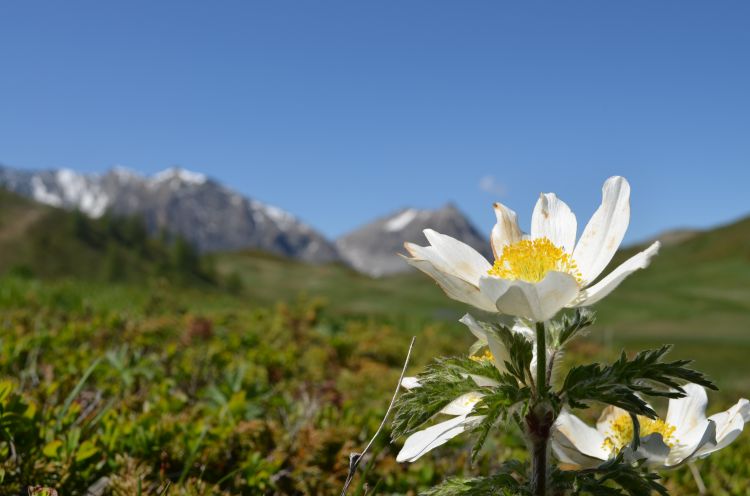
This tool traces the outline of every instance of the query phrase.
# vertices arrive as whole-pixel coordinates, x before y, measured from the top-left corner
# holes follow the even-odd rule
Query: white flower
[[[464,394],[455,399],[439,411],[440,414],[451,416],[451,418],[414,433],[407,438],[402,449],[397,456],[397,462],[413,462],[429,451],[439,446],[477,424],[483,419],[484,415],[471,415],[475,407],[484,395],[479,391]],[[503,344],[494,334],[486,332],[473,316],[466,314],[460,319],[469,329],[483,346],[487,346],[490,350],[480,357],[472,357],[477,360],[490,360],[500,372],[506,372],[505,361],[509,359],[508,351]],[[472,380],[479,388],[500,386],[498,382],[490,378],[478,375],[466,376],[466,380]],[[408,390],[422,386],[416,377],[404,377],[401,383],[402,387]],[[514,332],[522,333],[528,337],[533,335],[532,331],[520,323],[516,323],[512,328]]]
[[[498,202],[494,206],[497,220],[490,239],[496,261],[492,265],[473,248],[449,236],[428,229],[423,232],[431,245],[424,247],[406,242],[405,247],[411,256],[407,261],[436,280],[449,297],[489,312],[498,312],[537,321],[549,320],[562,308],[586,306],[596,303],[610,293],[631,273],[648,265],[660,246],[658,241],[627,260],[598,282],[594,282],[611,260],[623,238],[629,222],[630,210],[629,202],[630,186],[623,177],[611,177],[604,183],[602,203],[590,220],[576,244],[577,220],[569,207],[552,193],[541,194],[533,212],[530,235],[523,235],[518,225],[516,213]]]
[[[558,458],[563,462],[588,468],[596,466],[622,452],[630,459],[644,459],[650,467],[673,468],[695,458],[702,458],[726,446],[736,439],[742,431],[745,423],[750,419],[750,402],[746,399],[741,399],[728,410],[706,418],[707,397],[704,388],[695,384],[683,386],[687,394],[684,398],[670,400],[666,420],[639,417],[640,431],[640,447],[633,453],[630,445],[633,435],[633,423],[628,413],[621,409],[610,406],[604,410],[595,428],[589,426],[574,415],[563,410],[556,421],[552,437],[552,448]]]
[[[467,313],[459,321],[468,327],[472,334],[477,338],[478,344],[488,347],[490,352],[488,355],[492,360],[495,366],[501,373],[506,371],[505,362],[509,360],[510,356],[507,349],[499,338],[493,333],[487,333],[480,323],[472,315]],[[536,370],[536,344],[536,335],[534,331],[520,319],[501,319],[501,323],[515,333],[524,336],[532,345],[532,358],[530,364],[530,370]],[[554,351],[552,348],[547,348],[547,358],[549,359]]]
[[[483,395],[478,392],[470,392],[456,398],[443,408],[439,413],[453,417],[448,420],[440,422],[425,429],[415,432],[406,439],[403,447],[396,458],[397,462],[413,462],[429,451],[444,444],[449,440],[480,422],[485,417],[480,415],[470,415],[476,405],[481,399]],[[409,389],[420,386],[415,377],[406,377],[402,382],[403,387]]]

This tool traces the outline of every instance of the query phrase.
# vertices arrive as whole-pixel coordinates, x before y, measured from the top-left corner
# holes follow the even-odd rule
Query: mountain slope
[[[115,168],[102,175],[83,175],[67,169],[44,171],[29,171],[0,167],[0,186],[24,196],[49,205],[79,210],[96,219],[108,211],[116,215],[142,215],[150,233],[154,234],[163,229],[182,235],[202,251],[220,251],[252,248],[311,262],[327,262],[339,259],[335,247],[320,234],[288,213],[280,209],[242,196],[204,175],[177,168],[168,169],[151,177],[145,177],[123,168]]]
[[[0,273],[11,272],[25,277],[56,278],[62,277],[82,280],[142,282],[149,278],[164,278],[180,282],[208,282],[211,276],[205,269],[199,256],[186,242],[178,240],[171,243],[148,237],[142,221],[137,218],[115,218],[108,216],[92,219],[77,212],[71,212],[42,204],[0,189]]]
[[[448,204],[439,209],[431,210],[403,209],[392,214],[378,219],[338,239],[335,244],[344,261],[358,271],[374,276],[388,275],[406,271],[409,267],[398,254],[404,252],[403,243],[408,241],[426,245],[426,240],[422,231],[429,228],[461,240],[473,247],[486,256],[490,257],[488,237],[482,236],[466,217],[453,204]]]

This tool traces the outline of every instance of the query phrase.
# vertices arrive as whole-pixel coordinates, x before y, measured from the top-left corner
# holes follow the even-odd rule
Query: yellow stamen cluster
[[[631,418],[628,414],[624,414],[617,417],[610,422],[609,436],[604,440],[603,447],[613,452],[618,452],[624,447],[632,442],[633,434],[633,423]],[[651,419],[642,416],[638,416],[640,428],[640,436],[643,437],[656,433],[661,434],[664,443],[671,448],[675,445],[676,441],[673,437],[676,427],[669,424],[660,419]]]
[[[485,349],[482,355],[473,355],[469,357],[471,360],[482,363],[486,362],[490,362],[494,360],[494,356],[493,355],[489,349]]]
[[[531,240],[523,240],[504,247],[500,257],[495,262],[487,274],[510,280],[520,280],[533,283],[542,281],[549,271],[556,271],[567,273],[575,277],[581,283],[582,277],[577,265],[570,255],[561,248],[556,246],[547,238],[538,238]]]

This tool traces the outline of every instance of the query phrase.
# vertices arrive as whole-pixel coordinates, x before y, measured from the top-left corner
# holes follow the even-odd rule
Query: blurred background
[[[0,4],[0,494],[17,494],[33,484],[70,494],[337,494],[346,475],[349,452],[361,449],[382,419],[412,336],[417,336],[413,374],[436,355],[466,355],[472,336],[456,321],[467,309],[447,299],[428,278],[411,270],[398,256],[404,241],[425,242],[421,231],[429,227],[462,240],[491,258],[488,240],[495,200],[515,209],[525,230],[539,193],[554,191],[577,212],[579,233],[600,202],[602,182],[611,175],[624,175],[632,185],[631,226],[614,264],[656,238],[664,244],[657,259],[597,306],[598,324],[567,356],[569,363],[614,357],[620,352],[674,343],[673,358],[691,358],[721,389],[709,397],[711,414],[750,394],[750,199],[749,4],[681,1],[613,3],[409,2],[29,2]],[[457,440],[410,466],[394,463],[399,446],[381,436],[351,494],[414,494],[451,474],[481,472],[524,450],[517,432],[499,432],[473,468],[468,462],[469,445]],[[698,465],[711,494],[748,494],[750,438],[745,437]],[[688,470],[665,474],[675,495],[698,491]]]

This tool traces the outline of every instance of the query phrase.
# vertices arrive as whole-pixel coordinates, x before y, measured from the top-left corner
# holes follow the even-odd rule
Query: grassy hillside
[[[126,281],[137,282],[155,278],[166,278],[174,281],[197,282],[210,280],[210,275],[197,253],[183,240],[154,239],[149,237],[140,218],[116,218],[108,216],[94,220],[78,212],[70,212],[40,204],[0,189],[0,272],[45,279],[66,277],[78,280],[120,282]]]
[[[750,217],[737,222],[699,234],[682,243],[663,248],[649,268],[634,275],[597,307],[601,331],[600,339],[610,339],[633,348],[664,343],[675,343],[675,356],[696,357],[698,366],[725,380],[721,387],[742,391],[747,395],[750,390],[750,366],[746,358],[750,350]],[[618,255],[616,263],[633,253],[635,249]]]

